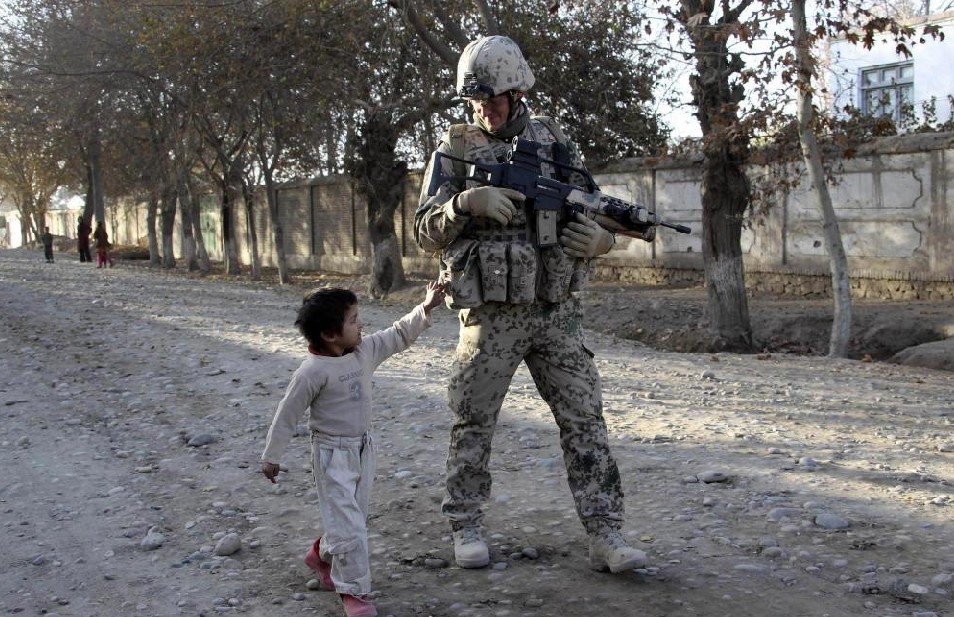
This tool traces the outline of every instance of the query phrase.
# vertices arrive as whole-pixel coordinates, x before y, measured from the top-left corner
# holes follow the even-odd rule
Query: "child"
[[[388,357],[408,348],[422,331],[430,326],[430,311],[444,300],[444,286],[432,281],[427,287],[424,301],[390,327],[363,338],[357,298],[353,292],[338,288],[319,289],[305,296],[295,324],[308,342],[309,355],[295,372],[274,415],[262,457],[262,472],[273,484],[279,472],[279,462],[303,413],[309,411],[313,470],[324,534],[316,539],[305,557],[306,564],[317,573],[321,587],[339,592],[347,617],[374,617],[378,612],[368,597],[371,579],[366,525],[371,485],[375,469],[375,453],[370,432],[372,372]]]
[[[109,236],[103,221],[98,221],[97,226],[93,234],[97,253],[97,268],[101,268],[107,265],[112,268],[114,264],[113,260],[109,252],[111,245],[109,241]]]
[[[41,240],[44,247],[44,254],[47,263],[54,263],[54,257],[53,250],[54,238],[49,229],[49,227],[44,227],[44,232],[41,236]]]

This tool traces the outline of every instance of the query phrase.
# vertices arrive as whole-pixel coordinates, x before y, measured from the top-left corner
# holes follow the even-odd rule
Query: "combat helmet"
[[[482,37],[468,44],[464,49],[458,62],[456,88],[457,95],[466,99],[482,100],[510,91],[525,92],[531,88],[535,81],[529,66],[517,44],[508,37],[496,35]]]

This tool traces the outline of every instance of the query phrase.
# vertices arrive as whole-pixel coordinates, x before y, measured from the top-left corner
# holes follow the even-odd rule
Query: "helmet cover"
[[[482,100],[510,91],[524,92],[530,89],[535,81],[529,66],[517,44],[510,38],[503,36],[484,36],[468,44],[463,51],[458,62],[456,90],[460,98]]]

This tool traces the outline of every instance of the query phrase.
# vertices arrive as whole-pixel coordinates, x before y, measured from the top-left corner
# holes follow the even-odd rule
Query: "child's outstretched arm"
[[[436,281],[432,281],[427,284],[426,296],[422,304],[425,312],[429,315],[431,310],[435,307],[440,305],[444,301],[446,284]]]
[[[444,285],[434,281],[427,283],[425,299],[397,321],[389,328],[384,329],[362,338],[360,346],[363,353],[367,355],[372,369],[389,357],[408,348],[425,329],[431,325],[430,313],[432,309],[442,303],[444,298]]]

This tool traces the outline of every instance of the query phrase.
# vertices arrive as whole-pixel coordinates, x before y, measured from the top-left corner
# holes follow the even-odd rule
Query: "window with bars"
[[[862,113],[873,116],[889,116],[897,122],[901,121],[903,108],[914,104],[914,69],[913,62],[907,62],[862,69],[861,74],[861,91]]]

